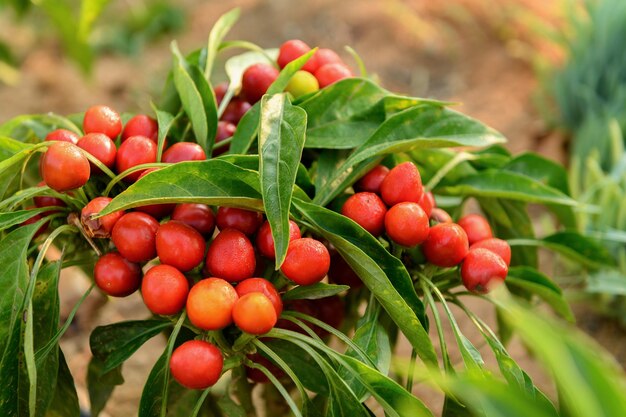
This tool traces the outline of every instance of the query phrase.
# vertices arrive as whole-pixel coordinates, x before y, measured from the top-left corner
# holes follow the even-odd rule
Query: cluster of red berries
[[[342,208],[342,214],[353,220],[377,238],[385,233],[390,240],[403,247],[414,247],[420,244],[423,255],[428,262],[440,267],[453,267],[462,263],[461,277],[467,289],[474,292],[484,293],[497,281],[503,281],[507,275],[511,256],[511,249],[507,242],[494,237],[488,221],[478,214],[470,214],[463,217],[455,224],[444,210],[437,208],[432,193],[424,191],[419,170],[412,162],[404,162],[390,170],[382,165],[376,166],[357,182],[354,187],[357,192],[346,200]]]

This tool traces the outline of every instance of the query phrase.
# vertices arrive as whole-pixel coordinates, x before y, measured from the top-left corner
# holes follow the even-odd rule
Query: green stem
[[[298,407],[293,400],[291,396],[277,378],[265,367],[259,364],[247,360],[246,364],[248,367],[260,370],[270,381],[273,384],[283,397],[289,406],[294,416],[299,417],[303,417]]]
[[[173,351],[175,342],[180,331],[182,327],[186,317],[186,310],[183,310],[183,312],[180,316],[172,332],[168,341],[166,353],[166,362],[168,365]],[[166,372],[165,383],[165,388],[161,403],[160,417],[166,417],[167,409],[167,405],[169,389],[169,366],[167,366],[165,372]]]
[[[107,186],[102,194],[103,196],[107,196],[111,192],[112,188],[126,177],[131,174],[145,169],[154,168],[160,168],[169,166],[172,164],[166,163],[153,162],[139,165],[129,168],[118,175],[112,178],[107,185]]]
[[[476,159],[477,157],[473,155],[466,152],[460,152],[440,169],[437,172],[424,187],[424,192],[430,191],[437,186],[440,181],[453,169],[458,165],[463,162],[470,160]]]
[[[416,358],[417,354],[415,349],[412,349],[410,361],[408,369],[408,374],[406,388],[408,392],[412,392],[414,375],[415,369]]]

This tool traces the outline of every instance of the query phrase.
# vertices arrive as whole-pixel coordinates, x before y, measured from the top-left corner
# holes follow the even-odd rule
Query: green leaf
[[[262,206],[258,172],[244,169],[220,159],[213,159],[204,161],[183,162],[172,165],[154,172],[138,181],[114,198],[100,215],[105,215],[111,212],[149,204],[175,203],[190,202],[211,205],[224,205],[257,210],[262,210]]]
[[[17,140],[21,142],[35,138],[41,141],[51,131],[60,128],[69,130],[81,136],[83,131],[73,122],[68,118],[52,113],[45,114],[41,114],[23,115],[17,116],[7,121],[0,125],[0,136],[9,137]]]
[[[551,187],[560,191],[567,196],[571,195],[567,173],[564,167],[556,162],[548,159],[537,154],[529,153],[523,153],[510,160],[502,169],[508,171],[519,173],[527,176],[543,184]]]
[[[374,294],[378,300],[414,347],[424,362],[437,365],[437,358],[432,344],[425,329],[427,325],[423,305],[416,293],[411,280],[402,262],[385,250],[375,238],[350,219],[319,206],[294,199],[293,203],[303,220],[310,224],[314,230],[329,241]]]
[[[237,403],[228,395],[223,395],[217,400],[217,405],[224,415],[230,417],[247,417],[246,411],[241,405]]]
[[[291,369],[296,375],[303,385],[309,390],[319,394],[328,394],[328,387],[324,373],[317,363],[303,350],[297,346],[285,344],[283,340],[269,339],[263,342],[282,359]]]
[[[260,119],[260,110],[261,102],[257,102],[245,113],[241,119],[233,136],[229,151],[230,154],[244,154],[249,151],[257,135]]]
[[[4,230],[8,228],[22,223],[27,220],[32,218],[38,214],[50,211],[50,207],[39,208],[26,210],[20,210],[12,212],[0,213],[0,230]]]
[[[575,319],[569,306],[562,293],[561,289],[546,276],[535,269],[530,267],[513,267],[509,269],[508,275],[505,281],[508,286],[517,287],[536,295],[553,308],[556,313],[560,315],[565,319],[574,323]]]
[[[111,0],[82,0],[81,3],[80,14],[78,26],[78,31],[77,35],[83,42],[88,43],[93,26],[97,18],[102,12],[110,1]]]
[[[158,145],[157,162],[160,162],[164,147],[166,138],[176,118],[168,112],[157,109],[153,104],[152,106],[157,118],[158,132]]]
[[[306,113],[301,109],[291,106],[284,94],[271,96],[264,96],[261,105],[261,118],[259,132],[259,145],[261,150],[259,164],[259,170],[262,189],[263,201],[275,244],[276,262],[276,269],[279,269],[285,257],[290,238],[289,233],[289,217],[293,188],[302,153],[306,123]]]
[[[314,55],[318,48],[314,48],[306,53],[290,62],[280,71],[279,75],[268,88],[266,94],[271,95],[280,93],[284,91],[293,75],[303,67],[310,58]],[[306,117],[306,112],[304,112],[304,113]]]
[[[626,295],[626,276],[618,270],[606,269],[608,270],[601,270],[589,275],[587,281],[587,285],[585,289],[586,292],[602,294],[620,295],[622,296]]]
[[[140,348],[146,341],[172,326],[172,322],[159,320],[139,320],[122,322],[104,326],[96,327],[90,335],[90,347],[94,356],[103,362],[101,372],[106,373],[119,366]]]
[[[59,360],[58,373],[54,387],[54,395],[46,413],[46,417],[57,417],[80,416],[80,409],[78,399],[73,377],[66,362],[63,352],[59,348],[58,353]]]
[[[235,8],[222,15],[213,26],[209,35],[207,46],[207,54],[206,63],[204,71],[204,77],[209,80],[213,69],[213,65],[218,52],[219,46],[226,35],[239,18],[240,14],[240,8]]]
[[[250,51],[235,56],[228,59],[225,64],[225,70],[229,80],[229,84],[228,89],[234,93],[238,93],[241,87],[242,76],[246,69],[252,65],[258,63],[275,63],[278,55],[278,49],[268,49],[262,52],[258,51]]]
[[[315,284],[303,286],[296,286],[285,293],[282,297],[283,300],[308,299],[319,299],[329,297],[347,291],[351,287],[345,285],[328,284],[321,282]]]
[[[97,417],[104,408],[115,387],[124,383],[124,380],[121,371],[121,365],[112,369],[107,372],[103,372],[104,368],[104,362],[94,356],[89,363],[87,374],[87,385],[91,407],[90,412],[93,417]]]

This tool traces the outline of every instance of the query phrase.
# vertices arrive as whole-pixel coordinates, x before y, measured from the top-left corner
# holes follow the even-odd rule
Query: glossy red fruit
[[[135,210],[145,213],[157,219],[161,219],[171,214],[175,208],[176,204],[172,203],[166,203],[162,204],[155,204],[140,206],[135,208]],[[142,171],[138,179],[140,179],[152,172],[159,170],[161,168],[150,168]]]
[[[220,105],[228,89],[228,82],[222,82],[214,87],[214,93],[216,97],[217,104]]]
[[[71,143],[75,145],[77,144],[80,137],[75,133],[71,131],[64,129],[57,129],[52,131],[45,136],[45,141],[60,141],[67,142]]]
[[[327,275],[330,265],[330,256],[327,248],[321,242],[311,238],[300,238],[290,242],[286,257],[281,267],[281,271],[287,278],[300,285],[310,285],[320,281]]]
[[[171,220],[177,220],[190,226],[197,230],[200,234],[206,238],[212,236],[215,226],[215,216],[212,210],[209,206],[203,204],[187,203],[183,203],[176,206],[171,216]]]
[[[358,181],[354,185],[355,190],[365,192],[380,193],[380,187],[384,179],[390,171],[386,166],[382,165],[378,165],[372,169],[366,174]]]
[[[331,261],[328,273],[329,280],[337,284],[350,286],[353,289],[357,289],[362,287],[363,283],[359,277],[344,259],[338,253],[331,256]]]
[[[441,267],[451,267],[460,263],[465,257],[469,250],[469,246],[467,236],[465,232],[459,225],[452,223],[440,223],[430,228],[428,237],[422,246],[422,251],[428,262]]]
[[[173,378],[184,387],[191,389],[198,389],[202,390],[212,386],[218,381],[221,375],[223,367],[223,357],[221,351],[214,345],[208,342],[199,340],[192,340],[184,343],[174,350],[170,359],[170,368]]]
[[[436,223],[452,223],[453,221],[451,217],[445,210],[436,207],[432,209],[430,216],[429,215],[430,219],[431,220]]]
[[[124,297],[130,295],[138,289],[141,283],[141,269],[139,265],[129,261],[116,252],[110,252],[100,257],[96,263],[94,269],[94,279],[96,284],[102,291],[111,296],[118,297]]]
[[[351,71],[345,64],[341,63],[330,63],[322,66],[317,69],[314,74],[317,79],[319,83],[320,88],[324,88],[334,83],[343,79],[352,77],[353,75]]]
[[[77,146],[89,153],[109,168],[111,168],[115,165],[117,150],[115,144],[107,135],[100,133],[89,133],[82,137],[78,142]],[[93,173],[99,173],[102,171],[95,165],[91,163],[91,169]]]
[[[483,216],[476,214],[468,214],[460,219],[457,223],[464,229],[468,237],[468,240],[470,245],[476,242],[493,237],[491,228],[487,220]]]
[[[260,100],[271,84],[275,81],[278,76],[279,72],[275,67],[265,63],[257,63],[247,68],[244,72],[242,78],[241,95],[249,102],[253,104]]]
[[[121,135],[121,141],[123,142],[130,137],[135,136],[144,136],[149,138],[156,143],[158,140],[158,124],[156,120],[149,116],[144,114],[138,114],[131,118],[125,125]]]
[[[157,145],[150,139],[144,136],[132,136],[123,142],[118,150],[116,162],[116,169],[119,174],[130,168],[143,164],[156,162],[157,158]],[[135,182],[144,171],[140,170],[132,173],[123,179],[128,182]]]
[[[247,235],[252,235],[257,231],[263,222],[263,214],[259,212],[236,208],[228,207],[220,207],[217,212],[216,221],[217,227],[221,230],[229,228],[238,230]]]
[[[206,244],[204,239],[200,233],[190,226],[184,223],[175,220],[171,220],[159,226],[156,235],[156,251],[161,263],[173,266],[183,272],[189,271],[200,264],[204,257]]]
[[[256,238],[256,245],[260,254],[270,259],[275,259],[275,247],[274,240],[271,233],[271,228],[269,222],[265,221],[259,229]],[[301,238],[300,229],[296,223],[290,220],[289,223],[289,241]]]
[[[218,123],[216,137],[215,141],[216,145],[225,140],[233,136],[236,130],[236,126],[232,123],[225,121],[219,121]],[[229,149],[230,145],[226,145],[222,147],[214,147],[212,154],[215,157],[223,154]]]
[[[255,292],[246,294],[238,299],[235,304],[232,312],[233,316],[233,320],[237,326],[243,331],[250,334],[259,335],[265,334],[273,328],[277,321],[278,316],[272,302],[262,293]]]
[[[150,311],[156,314],[163,315],[174,315],[181,311],[185,305],[189,291],[189,284],[184,274],[172,266],[166,265],[156,265],[146,272],[142,280],[141,289],[144,302]]]
[[[37,196],[33,198],[34,203],[37,208],[50,207],[65,207],[66,205],[64,201],[58,198],[50,196]],[[37,186],[44,186],[46,185],[44,181],[42,181],[37,184]],[[53,213],[57,211],[55,211],[45,212],[48,213]]]
[[[118,113],[110,107],[101,105],[91,107],[85,112],[83,122],[83,131],[86,133],[101,133],[107,135],[109,138],[114,139],[119,135],[122,129],[122,124],[121,119]]]
[[[469,251],[463,262],[461,269],[461,275],[464,286],[470,291],[483,294],[486,293],[496,285],[502,283],[505,279],[508,273],[508,268],[504,260],[499,256],[490,250],[481,248],[477,248]]]
[[[343,60],[341,58],[336,52],[331,49],[327,48],[320,48],[315,54],[313,58],[314,63],[317,67],[316,69],[321,67],[327,64],[336,64],[338,63],[343,64]]]
[[[511,257],[511,250],[510,246],[506,241],[496,238],[489,238],[476,242],[470,246],[470,251],[474,249],[480,248],[489,250],[501,257],[508,267],[510,265]]]
[[[419,204],[411,202],[405,202],[394,205],[387,213],[384,220],[386,233],[394,242],[407,247],[413,247],[425,241],[429,234],[429,218]]]
[[[59,192],[67,191],[81,187],[89,180],[90,174],[90,165],[88,160],[77,146],[67,142],[55,142],[49,147],[42,157],[40,165],[40,169],[44,182],[51,188]]]
[[[96,197],[87,204],[81,211],[81,222],[86,232],[90,237],[101,238],[109,238],[115,225],[124,214],[124,211],[116,211],[114,212],[99,218],[91,218],[98,214],[113,200],[108,197]]]
[[[375,236],[380,236],[384,230],[384,221],[387,208],[378,195],[370,192],[359,192],[347,199],[342,208],[341,213],[345,216],[353,220],[370,233]]]
[[[221,118],[221,120],[237,125],[246,112],[253,106],[250,103],[240,98],[233,98],[227,105]]]
[[[422,197],[423,191],[423,187],[420,174],[416,166],[411,162],[404,162],[395,167],[390,171],[381,184],[380,190],[382,199],[389,207],[402,202],[414,202],[418,203]]]
[[[429,218],[433,210],[436,206],[436,204],[433,193],[431,192],[425,192],[427,193],[423,193],[418,203],[424,211],[426,214]]]
[[[188,316],[191,322],[197,327],[204,330],[218,330],[227,326],[232,323],[232,310],[238,298],[236,291],[229,283],[222,279],[213,277],[201,280],[192,287],[188,297],[186,307]]]
[[[114,225],[111,236],[114,244],[122,256],[133,262],[144,262],[153,259],[156,255],[156,233],[159,227],[159,223],[153,217],[141,212],[132,212],[123,215]]]
[[[249,278],[237,284],[235,289],[239,297],[243,296],[250,293],[261,293],[269,299],[273,305],[276,312],[276,316],[279,317],[282,312],[283,304],[280,295],[272,283],[265,279],[261,278]]]
[[[234,229],[223,229],[215,238],[211,243],[208,250],[206,258],[206,267],[210,275],[224,279],[230,282],[234,282],[241,281],[252,276],[255,270],[256,261],[254,249],[250,241],[246,235],[239,231]]]
[[[178,142],[169,147],[162,155],[162,162],[169,163],[174,163],[186,161],[199,161],[206,160],[206,154],[199,144],[190,142]]]
[[[277,63],[281,69],[294,60],[298,58],[311,50],[310,46],[304,42],[300,40],[295,39],[293,40],[289,40],[285,42],[280,46],[279,50],[279,54],[277,58]]]

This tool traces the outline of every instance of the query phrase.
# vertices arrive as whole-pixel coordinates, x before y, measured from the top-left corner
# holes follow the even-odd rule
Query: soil
[[[25,55],[20,79],[13,86],[0,86],[0,122],[20,114],[48,112],[63,114],[78,112],[96,103],[105,103],[122,111],[149,111],[150,96],[157,96],[170,64],[169,41],[175,37],[182,51],[189,51],[204,44],[212,25],[219,15],[236,5],[242,7],[242,17],[228,38],[250,40],[264,47],[276,47],[286,39],[301,38],[311,44],[342,51],[349,44],[361,55],[370,73],[378,77],[386,88],[406,94],[459,102],[458,110],[484,121],[508,137],[508,147],[512,152],[536,151],[558,160],[565,161],[565,139],[547,128],[535,106],[536,93],[541,86],[533,67],[540,60],[554,62],[560,58],[558,50],[531,29],[536,21],[549,28],[558,25],[561,17],[553,2],[525,0],[461,0],[453,2],[434,2],[426,0],[361,0],[300,2],[296,8],[291,0],[252,0],[209,2],[186,0],[178,3],[188,12],[188,23],[184,31],[152,44],[138,57],[102,56],[97,62],[92,75],[86,78],[63,57],[57,44],[47,39],[36,45],[28,31],[0,17],[0,23],[12,24],[17,41],[31,47]],[[144,318],[149,315],[138,294],[122,300],[108,299],[95,290],[79,311],[75,323],[61,344],[76,379],[82,406],[88,409],[88,400],[84,383],[89,356],[88,335],[94,326],[123,320]],[[124,366],[125,385],[115,390],[102,416],[127,416],[136,414],[141,389],[153,364],[163,349],[163,340],[155,337],[143,347]],[[88,279],[74,270],[63,273],[61,290],[64,317],[89,285]],[[553,399],[555,392],[547,377],[521,344],[514,341],[510,348],[511,354]],[[592,322],[597,329],[586,327],[593,334],[602,333],[601,343],[608,347],[619,345],[616,340],[624,334],[620,331],[609,331],[605,320]],[[419,385],[416,389],[433,409],[441,407],[441,397]],[[493,307],[476,301],[472,308],[490,323],[495,324]],[[480,339],[468,321],[459,324],[476,346],[482,346]],[[402,344],[399,354],[409,356],[409,345]],[[484,355],[491,367],[495,367],[489,355]],[[459,363],[461,357],[452,357],[453,363]]]

